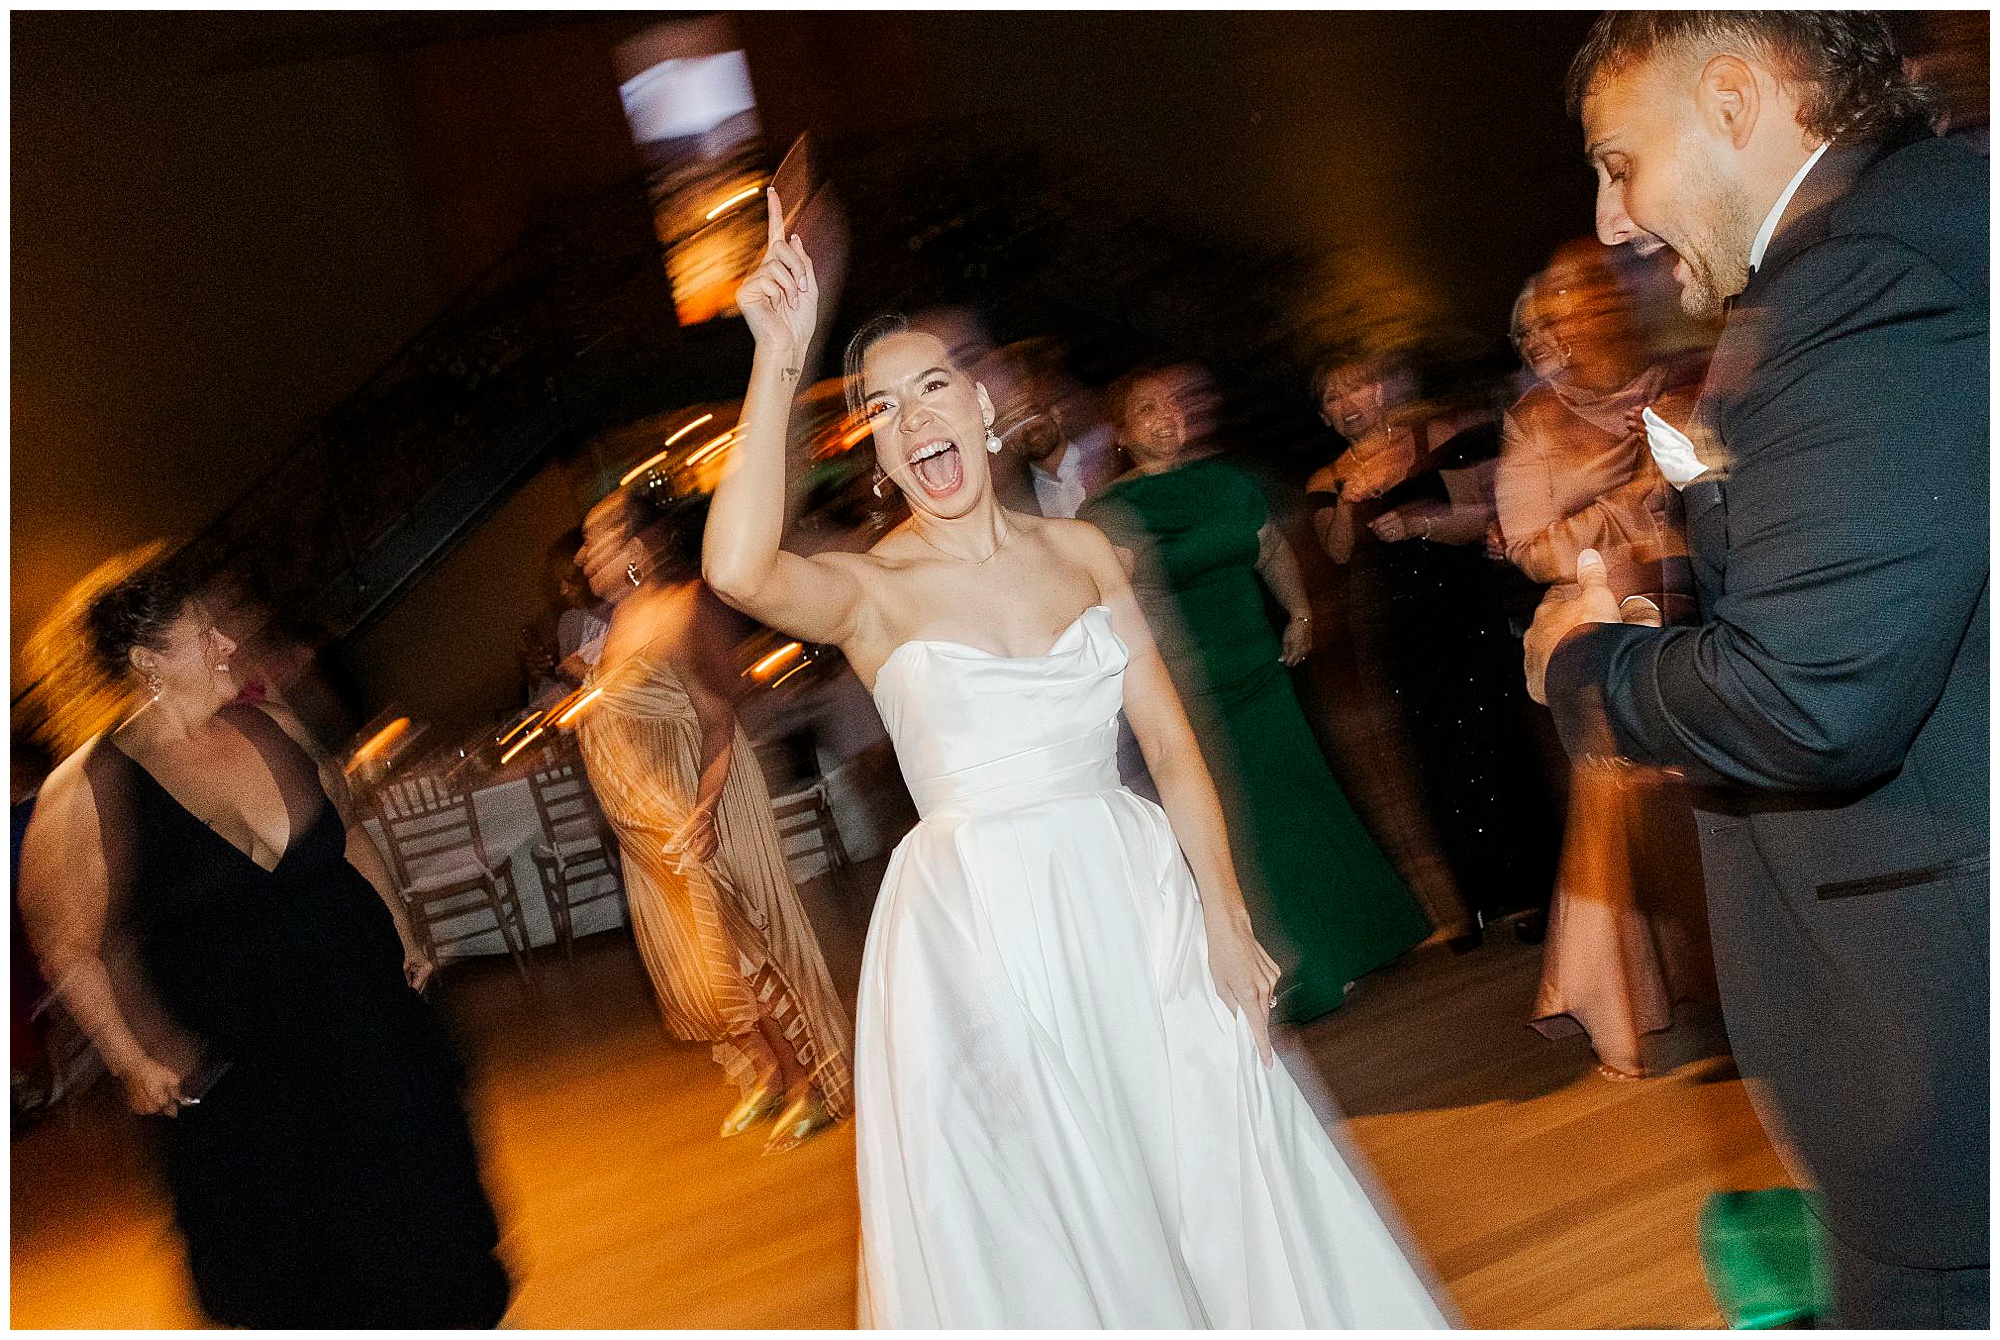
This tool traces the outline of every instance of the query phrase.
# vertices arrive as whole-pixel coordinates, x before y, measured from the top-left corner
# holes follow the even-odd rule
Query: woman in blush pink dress
[[[1629,303],[1595,241],[1565,246],[1549,269],[1530,282],[1516,308],[1514,338],[1538,382],[1508,413],[1495,484],[1504,552],[1528,577],[1551,586],[1574,582],[1579,553],[1593,547],[1605,558],[1613,590],[1675,612],[1685,549],[1670,492],[1651,459],[1636,415],[1647,405],[1677,423],[1691,410],[1699,364],[1648,359]],[[1613,760],[1572,765],[1568,814],[1532,1023],[1551,1038],[1586,1031],[1607,1078],[1632,1079],[1648,1074],[1644,1036],[1671,1027],[1675,1001],[1715,994],[1693,814],[1676,778]]]

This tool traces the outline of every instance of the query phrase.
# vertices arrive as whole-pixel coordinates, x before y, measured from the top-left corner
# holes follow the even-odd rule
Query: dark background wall
[[[539,201],[591,190],[636,170],[608,54],[613,43],[647,18],[586,22],[448,16],[444,28],[395,25],[380,15],[17,13],[11,21],[13,187],[12,654],[36,622],[69,585],[103,557],[155,536],[187,537],[215,518],[321,414],[346,396],[516,239]]]
[[[12,601],[14,653],[41,612],[75,579],[108,554],[161,533],[188,532],[220,512],[305,425],[372,370],[430,316],[445,295],[425,244],[416,192],[406,170],[387,91],[372,60],[354,57],[203,77],[198,63],[226,34],[190,15],[37,14],[12,17]]]
[[[1006,116],[1028,140],[1071,162],[1144,213],[1208,234],[1304,247],[1320,264],[1299,277],[1299,311],[1305,320],[1362,307],[1383,334],[1442,326],[1501,331],[1515,292],[1557,241],[1589,230],[1592,185],[1577,129],[1561,108],[1561,78],[1593,14],[1443,13],[764,14],[740,17],[768,127],[778,140],[804,129],[896,130],[975,114]]]
[[[586,192],[633,170],[610,54],[619,40],[670,15],[70,14],[13,17],[13,650],[68,583],[104,556],[154,535],[187,536],[209,522],[318,415],[341,399],[513,240],[541,202]],[[1498,336],[1515,289],[1555,242],[1588,228],[1589,179],[1559,101],[1560,73],[1589,19],[1583,14],[813,14],[735,15],[772,143],[809,127],[833,139],[981,117],[1144,215],[1217,240],[1291,245],[1306,253],[1290,298],[1297,319],[1330,331],[1364,321],[1381,337],[1440,327]],[[441,711],[452,683],[500,694],[513,669],[493,664],[541,593],[497,589],[489,535],[416,591],[365,650],[399,664],[371,677],[370,697],[422,690]],[[497,523],[512,551],[574,523],[574,498],[549,487],[530,491],[565,514],[525,521],[516,505]]]

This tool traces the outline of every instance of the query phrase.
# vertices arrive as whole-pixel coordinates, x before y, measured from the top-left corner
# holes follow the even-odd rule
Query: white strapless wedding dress
[[[1102,606],[1084,612],[1042,657],[1004,658],[956,643],[922,639],[899,646],[880,670],[874,693],[923,821],[900,844],[886,872],[867,941],[857,1015],[856,1110],[862,1229],[861,1324],[909,1328],[1441,1327],[1442,1312],[1282,1065],[1265,1070],[1249,1027],[1213,991],[1197,889],[1162,810],[1120,786],[1115,756],[1126,652]]]

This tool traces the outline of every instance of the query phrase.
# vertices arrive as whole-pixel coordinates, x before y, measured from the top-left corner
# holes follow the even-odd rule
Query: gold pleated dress
[[[700,723],[679,676],[655,642],[615,666],[599,666],[588,686],[601,691],[579,724],[579,742],[592,787],[619,840],[632,928],[668,1030],[681,1040],[710,1042],[715,1060],[747,1095],[768,1064],[756,1024],[768,1015],[790,1042],[833,1116],[845,1116],[851,1108],[850,1028],[786,864],[764,776],[747,737],[738,725],[728,777],[716,816],[719,849],[708,864],[677,869],[677,857],[662,850],[694,805],[700,771]]]

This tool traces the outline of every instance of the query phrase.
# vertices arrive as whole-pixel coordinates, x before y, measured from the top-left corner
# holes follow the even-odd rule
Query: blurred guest
[[[77,683],[79,693],[121,685],[135,711],[64,761],[45,785],[22,849],[22,912],[47,977],[156,1136],[199,1301],[216,1322],[251,1327],[461,1327],[496,1325],[507,1305],[508,1278],[493,1254],[498,1235],[459,1092],[460,1071],[449,1040],[419,993],[433,969],[372,842],[352,816],[341,773],[307,751],[303,728],[279,708],[239,703],[230,662],[234,649],[168,562],[109,566],[58,615],[95,663],[97,684]]]
[[[576,557],[584,541],[580,527],[563,534],[550,548],[550,563],[555,572],[556,599],[560,609],[556,631],[557,672],[573,688],[579,686],[599,662],[612,615],[611,603],[596,598]]]
[[[1944,132],[1983,156],[1990,155],[1990,13],[1984,9],[1907,11],[1896,14],[1895,21],[1909,30],[1906,63],[1910,78],[1935,90],[1945,113]]]
[[[1538,382],[1507,414],[1495,486],[1504,550],[1526,575],[1543,585],[1575,583],[1577,555],[1594,546],[1621,575],[1613,587],[1650,598],[1658,609],[1675,610],[1662,567],[1685,551],[1667,505],[1670,490],[1652,462],[1638,415],[1645,406],[1682,423],[1692,405],[1698,362],[1654,365],[1604,248],[1593,239],[1561,248],[1554,265],[1529,283],[1516,306],[1514,340]],[[1677,999],[1713,994],[1713,974],[1691,812],[1683,790],[1657,770],[1586,761],[1572,765],[1566,830],[1547,931],[1541,985],[1530,1017],[1550,1037],[1583,1027],[1608,1078],[1637,1078],[1647,1073],[1642,1036],[1669,1028]]]
[[[1611,570],[1614,589],[1649,597],[1657,607],[1670,590],[1678,601],[1686,592],[1685,546],[1676,519],[1669,515],[1671,492],[1648,453],[1640,412],[1647,407],[1678,424],[1690,415],[1706,360],[1696,356],[1653,362],[1604,247],[1590,239],[1561,248],[1550,268],[1530,283],[1517,304],[1514,339],[1537,382],[1506,414],[1495,485],[1501,544],[1508,559],[1540,586],[1574,584],[1577,554],[1595,548]]]
[[[721,1126],[724,1137],[742,1133],[768,1117],[777,1120],[766,1151],[790,1149],[848,1113],[851,1095],[848,1024],[790,875],[762,770],[732,707],[745,685],[731,661],[733,619],[698,578],[699,521],[683,521],[643,487],[614,492],[589,513],[579,560],[594,592],[614,606],[602,658],[587,684],[596,692],[578,732],[592,786],[619,839],[633,930],[668,1028],[685,1041],[704,1041],[743,1097]]]
[[[545,708],[565,696],[572,688],[561,675],[555,648],[544,629],[533,623],[520,625],[518,651],[525,702],[532,706]]]
[[[1347,438],[1349,448],[1307,482],[1316,528],[1327,554],[1347,571],[1351,627],[1363,670],[1381,676],[1414,751],[1427,809],[1457,886],[1477,919],[1454,947],[1477,945],[1479,923],[1544,906],[1554,871],[1556,822],[1528,729],[1517,667],[1519,651],[1507,621],[1497,574],[1484,552],[1493,511],[1490,480],[1498,445],[1491,412],[1479,403],[1452,409],[1418,400],[1416,370],[1398,357],[1323,364],[1316,385],[1323,421]]]
[[[1625,623],[1599,563],[1579,562],[1580,595],[1545,601],[1528,640],[1528,682],[1549,704],[1571,753],[1681,769],[1694,785],[1719,976],[1736,1063],[1763,1091],[1821,1195],[1833,1286],[1831,1326],[1984,1328],[1989,1323],[1989,197],[1989,163],[1960,142],[1932,135],[1933,102],[1907,79],[1881,16],[1852,10],[1607,13],[1571,65],[1570,96],[1598,175],[1597,233],[1606,244],[1672,250],[1685,308],[1728,314],[1696,416],[1685,432],[1649,416],[1650,447],[1684,503],[1700,622],[1657,628]]]
[[[319,652],[328,640],[324,629],[290,616],[257,592],[257,582],[240,573],[226,571],[205,584],[198,597],[219,628],[239,648],[231,663],[241,688],[239,700],[252,703],[271,701],[305,723],[320,747],[349,738],[357,724],[351,686],[339,684]]]
[[[1047,340],[1021,342],[1001,352],[1005,361],[1019,371],[1010,381],[1013,394],[995,399],[996,429],[1003,446],[1002,456],[1012,453],[1026,462],[1037,512],[1046,517],[1074,518],[1088,495],[1096,492],[1124,467],[1109,423],[1096,421],[1080,392],[1062,373],[1059,354]]]
[[[1223,446],[1219,438],[1224,408],[1222,390],[1211,372],[1202,363],[1182,362],[1167,367],[1163,374],[1186,426],[1186,444],[1179,454],[1184,463],[1213,454]]]
[[[1290,977],[1278,1005],[1281,1016],[1308,1020],[1339,1006],[1348,983],[1399,956],[1429,933],[1425,918],[1340,791],[1297,702],[1285,671],[1312,650],[1309,606],[1295,557],[1272,523],[1262,491],[1247,475],[1220,460],[1184,460],[1191,428],[1176,393],[1193,379],[1173,369],[1141,371],[1121,381],[1111,394],[1119,438],[1137,465],[1085,506],[1081,514],[1136,557],[1135,583],[1144,595],[1172,674],[1200,736],[1223,801],[1230,841],[1260,935],[1273,944]],[[1281,638],[1273,630],[1264,606],[1267,589],[1291,615]]]

